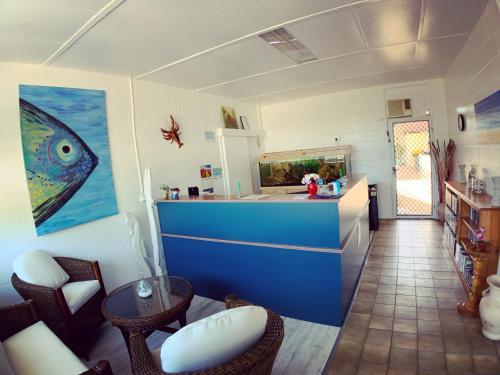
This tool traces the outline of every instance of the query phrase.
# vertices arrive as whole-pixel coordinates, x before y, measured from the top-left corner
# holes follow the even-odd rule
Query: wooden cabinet
[[[462,315],[471,316],[478,316],[479,303],[483,291],[487,288],[486,277],[498,272],[498,267],[500,240],[500,207],[491,207],[491,197],[487,194],[476,194],[467,189],[465,184],[454,182],[446,182],[446,200],[445,217],[444,238],[455,260],[455,265],[458,271],[464,288],[468,297],[466,301],[459,304],[457,308]],[[484,236],[483,241],[477,242],[476,233],[479,228],[484,228]]]

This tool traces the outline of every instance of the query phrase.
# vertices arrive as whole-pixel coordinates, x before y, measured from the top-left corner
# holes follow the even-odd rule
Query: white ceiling
[[[488,0],[169,0],[0,0],[0,60],[40,64],[129,76],[232,98],[257,101],[264,104],[295,98],[376,85],[442,77],[456,57]],[[259,33],[281,26],[285,27],[319,59],[299,65],[257,37]]]

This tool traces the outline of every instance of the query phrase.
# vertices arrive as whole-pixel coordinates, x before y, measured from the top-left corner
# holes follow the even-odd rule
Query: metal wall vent
[[[299,41],[289,32],[284,28],[280,28],[261,34],[258,36],[277,49],[286,55],[298,64],[304,63],[318,58],[312,54],[313,53]]]

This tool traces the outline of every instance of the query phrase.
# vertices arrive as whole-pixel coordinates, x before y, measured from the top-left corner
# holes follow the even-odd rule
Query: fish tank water
[[[292,186],[301,185],[301,181],[304,175],[308,173],[316,173],[328,183],[348,174],[350,174],[350,158],[343,155],[331,156],[311,157],[282,160],[259,161],[259,166],[261,187]]]

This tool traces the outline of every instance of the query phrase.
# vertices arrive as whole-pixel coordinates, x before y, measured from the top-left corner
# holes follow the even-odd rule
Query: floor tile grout
[[[360,285],[344,328],[339,338],[327,374],[341,375],[382,374],[388,375],[407,374],[421,375],[428,374],[438,375],[443,374],[500,374],[500,344],[482,337],[480,319],[462,318],[456,309],[456,304],[466,298],[450,253],[442,240],[442,225],[438,222],[430,220],[383,221],[374,237],[363,273],[360,279]]]

